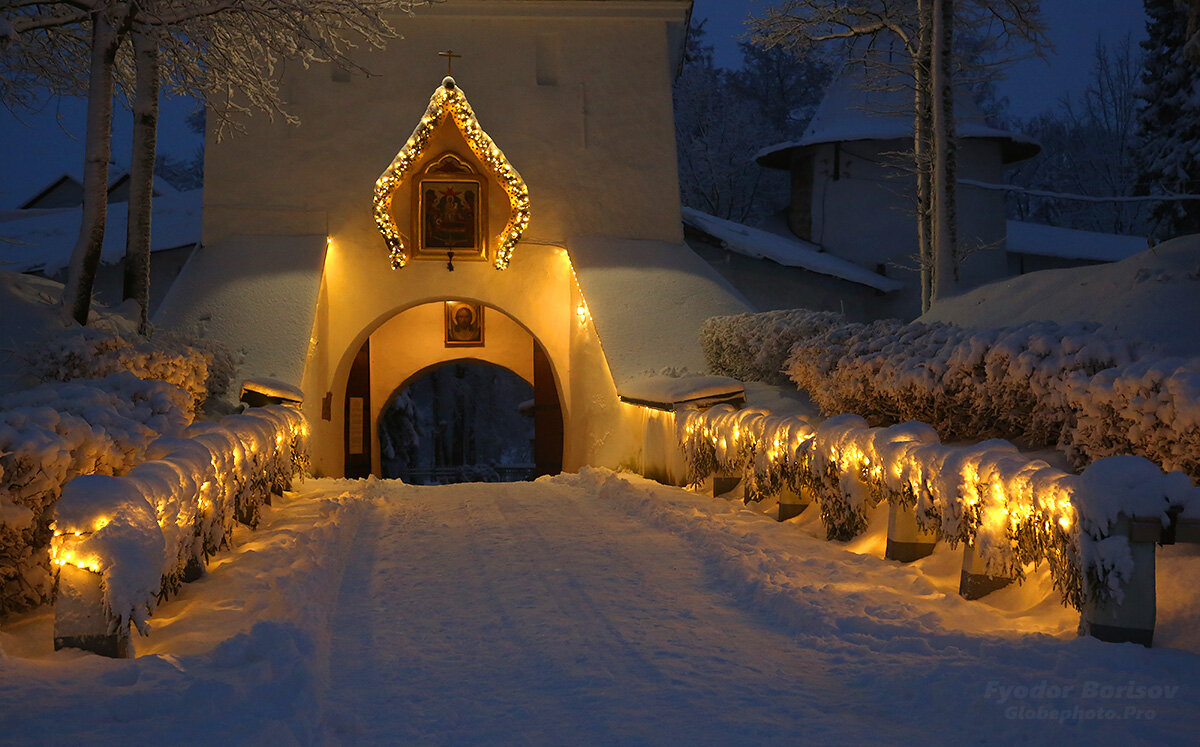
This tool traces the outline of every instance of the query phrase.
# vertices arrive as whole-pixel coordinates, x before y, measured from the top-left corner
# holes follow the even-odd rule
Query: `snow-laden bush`
[[[977,330],[939,323],[927,324],[882,320],[866,324],[840,322],[829,312],[803,312],[717,317],[706,323],[704,343],[711,368],[749,380],[773,380],[774,373],[768,362],[786,358],[787,372],[799,388],[806,390],[824,414],[856,413],[876,426],[913,420],[930,423],[945,441],[1003,437],[1030,446],[1057,446],[1078,466],[1109,455],[1134,454],[1200,479],[1200,362],[1176,360],[1143,361],[1138,346],[1110,336],[1091,323],[1032,322],[1013,327]],[[786,356],[781,350],[792,341]]]
[[[213,358],[211,354],[173,340],[160,342],[137,337],[128,337],[89,327],[76,327],[53,336],[37,349],[28,353],[31,370],[43,381],[68,381],[76,379],[97,379],[119,371],[127,371],[142,379],[165,381],[189,393],[193,399],[193,410],[197,410],[208,396],[207,381]]]
[[[788,360],[788,373],[798,386],[811,392],[814,400],[825,414],[856,413],[877,425],[915,420],[931,424],[944,440],[965,440],[999,436],[1038,446],[1055,444],[1071,417],[1068,396],[1073,380],[1134,360],[1136,347],[1099,331],[1098,325],[1082,323],[1063,325],[1047,322],[1032,322],[1009,328],[975,330],[944,324],[901,324],[891,319],[864,325],[849,324],[795,344]]]
[[[1111,455],[1130,454],[1144,457],[1169,470],[1179,470],[1200,481],[1200,360],[1162,359],[1135,363],[1102,371],[1089,379],[1077,379],[1066,395],[1074,419],[1064,433],[1061,446],[1075,464],[1084,464]]]
[[[944,324],[905,324],[891,319],[866,324],[837,322],[827,311],[714,317],[706,325],[705,347],[711,367],[746,379],[771,380],[770,361],[787,357],[787,372],[827,416],[854,412],[875,426],[914,420],[931,424],[945,441],[1002,437],[1030,446],[1053,446],[1065,452],[1078,468],[1106,456],[1127,454],[1145,457],[1168,470],[1179,470],[1200,481],[1200,360],[1141,360],[1139,347],[1103,332],[1095,324],[1034,322],[1007,328],[976,330]],[[779,348],[794,339],[787,356]]]
[[[162,435],[180,434],[191,422],[191,398],[187,393],[164,382],[140,379],[130,372],[120,372],[99,380],[44,384],[33,389],[0,397],[0,614],[40,604],[49,598],[48,554],[50,513],[65,484],[76,476],[122,474],[144,459],[147,447]]]
[[[1055,585],[1066,603],[1078,608],[1088,599],[1103,600],[1117,595],[1133,568],[1127,536],[1110,536],[1119,515],[1170,520],[1171,515],[1200,516],[1200,491],[1181,473],[1164,474],[1157,466],[1140,457],[1114,457],[1097,461],[1077,476],[1022,454],[1010,443],[996,439],[968,446],[944,446],[931,426],[913,422],[873,429],[863,418],[849,414],[831,418],[814,428],[801,418],[775,416],[761,409],[736,410],[723,404],[704,412],[689,410],[677,414],[677,435],[689,469],[688,481],[694,485],[715,474],[737,474],[750,483],[747,495],[777,494],[784,485],[815,498],[829,539],[847,540],[866,529],[869,512],[883,501],[913,510],[919,526],[953,545],[968,543],[985,559],[987,574],[1023,579],[1027,565],[1047,561]]]
[[[234,384],[243,356],[232,351],[216,338],[196,332],[179,332],[172,330],[155,330],[152,339],[154,343],[169,349],[187,352],[192,349],[208,356],[207,376],[205,384],[209,404],[222,399]],[[235,400],[238,392],[233,392]]]
[[[261,508],[272,492],[281,493],[306,466],[308,425],[299,410],[279,405],[259,408],[225,418],[219,423],[198,423],[178,437],[160,439],[149,446],[150,460],[140,464],[121,477],[94,475],[80,477],[68,483],[55,509],[53,563],[75,565],[103,575],[104,604],[116,626],[133,622],[145,633],[147,618],[160,598],[177,590],[187,574],[203,567],[210,555],[229,541],[235,520],[255,525]]]
[[[762,381],[779,385],[787,384],[788,380],[784,374],[784,364],[793,345],[798,341],[815,337],[845,322],[844,317],[832,312],[811,311],[804,309],[791,309],[708,318],[700,330],[700,341],[711,372],[745,381]]]

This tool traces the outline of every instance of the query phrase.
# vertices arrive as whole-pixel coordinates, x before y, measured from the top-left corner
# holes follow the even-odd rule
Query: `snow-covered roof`
[[[25,210],[38,209],[37,203],[63,184],[72,186],[78,190],[82,190],[82,179],[77,172],[68,172],[60,175],[22,203],[18,209]],[[123,187],[130,177],[128,170],[114,169],[109,172],[109,183],[107,189],[110,195],[108,200],[112,201],[111,193],[118,188]],[[179,191],[171,184],[155,174],[153,178],[153,191],[156,196],[174,194]]]
[[[890,80],[874,66],[869,74],[861,60],[848,60],[827,89],[817,110],[803,136],[799,139],[768,146],[755,154],[755,160],[764,167],[786,169],[790,167],[788,153],[795,149],[819,144],[865,140],[911,139],[914,135],[912,82],[906,83],[898,72]],[[962,138],[996,139],[1001,141],[1003,161],[1009,163],[1024,160],[1037,154],[1041,148],[1035,140],[1025,135],[988,126],[968,96],[958,95],[955,101],[957,135]]]
[[[1101,233],[1063,228],[1021,221],[1007,221],[1007,252],[1041,256],[1114,262],[1122,260],[1145,250],[1148,245],[1145,237]]]
[[[668,410],[683,405],[703,405],[721,402],[745,401],[745,388],[742,382],[725,376],[695,375],[682,377],[652,376],[628,381],[622,388],[620,396],[626,402]]]
[[[81,180],[71,174],[62,174],[45,186],[32,196],[19,205],[19,209],[36,209],[39,202],[61,187],[65,186],[81,192],[83,188]]]
[[[241,393],[243,397],[249,392],[255,393],[267,397],[276,398],[292,402],[302,402],[304,398],[304,392],[298,387],[269,377],[253,377],[243,381],[241,385]]]
[[[80,207],[62,210],[38,210],[36,215],[22,219],[0,222],[0,268],[18,272],[42,271],[50,275],[67,266],[78,235],[82,212]],[[201,241],[201,189],[162,195],[154,200],[152,222],[152,252],[191,245]],[[119,262],[125,254],[127,215],[127,203],[109,204],[101,262],[110,264]]]
[[[1200,295],[1197,291],[1196,268],[1200,266],[1200,234],[1174,239],[1118,262],[1063,269],[1044,270],[984,285],[961,295],[936,302],[920,320],[948,322],[968,327],[994,327],[1038,320],[1059,322],[1090,321],[1100,323],[1124,338],[1152,343],[1165,356],[1200,356]]]
[[[878,274],[849,261],[825,252],[819,245],[719,218],[685,206],[682,217],[686,224],[720,241],[726,249],[754,258],[768,259],[785,266],[800,268],[867,286],[885,292],[897,291],[904,286],[901,282]]]
[[[699,328],[708,317],[743,313],[753,310],[747,301],[686,245],[657,241],[594,237],[580,237],[569,243],[569,254],[620,395],[630,382],[664,372],[701,374],[709,370],[699,342]]]
[[[193,331],[221,342],[236,354],[244,356],[236,380],[267,377],[298,388],[301,384],[314,320],[327,247],[327,237],[321,236],[238,236],[196,249],[171,287],[153,320],[157,326],[188,332]]]

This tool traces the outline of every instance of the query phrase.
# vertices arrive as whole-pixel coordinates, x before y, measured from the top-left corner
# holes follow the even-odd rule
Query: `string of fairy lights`
[[[145,464],[167,466],[180,476],[178,483],[156,481],[140,474],[138,467],[125,476],[103,476],[103,480],[127,482],[130,488],[113,494],[112,500],[95,500],[84,487],[73,492],[70,484],[60,500],[49,549],[49,561],[58,573],[65,565],[102,575],[107,589],[118,575],[127,581],[144,574],[130,558],[144,557],[129,550],[138,542],[155,541],[145,530],[153,520],[161,531],[156,542],[167,544],[153,553],[163,558],[161,590],[153,590],[146,602],[148,611],[155,600],[179,589],[186,559],[194,555],[192,543],[201,543],[205,559],[231,536],[236,507],[249,501],[263,501],[270,490],[286,486],[292,475],[301,474],[307,468],[309,425],[300,411],[286,406],[270,406],[228,418],[219,424],[209,424],[195,436],[178,442],[179,453],[170,452]],[[109,608],[108,612],[122,620],[140,618],[141,611]],[[195,454],[207,450],[208,459],[195,459]]]
[[[503,188],[509,199],[510,213],[507,223],[496,239],[496,248],[493,263],[497,269],[505,269],[530,220],[530,202],[528,188],[520,175],[480,125],[465,95],[452,78],[447,76],[432,96],[427,110],[403,147],[376,183],[374,195],[374,218],[387,246],[393,270],[404,267],[410,259],[410,246],[394,220],[392,208],[394,195],[410,176],[416,164],[421,161],[432,137],[449,116],[462,135],[473,153],[491,172]]]
[[[1077,478],[1012,449],[997,448],[973,458],[950,458],[948,454],[970,449],[942,445],[931,430],[927,437],[868,427],[865,421],[844,423],[842,427],[824,432],[798,417],[776,416],[759,409],[736,410],[723,404],[705,411],[689,410],[675,412],[677,437],[687,469],[686,482],[695,485],[715,474],[736,474],[746,480],[747,495],[756,498],[777,494],[783,487],[808,492],[816,500],[830,539],[849,540],[866,528],[867,511],[882,501],[917,511],[918,523],[951,544],[990,545],[997,568],[995,574],[1023,580],[1026,565],[1047,561],[1054,585],[1065,603],[1079,610],[1089,594],[1101,599],[1108,593],[1111,570],[1090,565],[1081,553]],[[846,491],[847,479],[859,482],[869,499],[858,505]],[[944,484],[957,483],[949,495],[937,487],[939,473]]]

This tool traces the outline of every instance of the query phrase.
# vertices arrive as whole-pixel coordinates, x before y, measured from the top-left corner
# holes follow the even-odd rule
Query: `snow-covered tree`
[[[1146,102],[1139,121],[1139,155],[1142,177],[1142,188],[1151,194],[1200,194],[1200,88],[1197,84],[1197,62],[1190,58],[1187,50],[1193,44],[1200,47],[1197,27],[1200,10],[1195,3],[1188,5],[1178,0],[1146,0],[1148,39],[1142,43],[1145,54],[1145,65],[1139,97]],[[1200,233],[1200,201],[1164,201],[1153,208],[1154,236],[1164,239],[1183,234]]]
[[[1014,129],[1032,136],[1043,146],[1040,155],[1019,165],[1009,179],[1020,188],[1090,196],[1133,196],[1137,187],[1136,134],[1140,104],[1136,97],[1142,63],[1137,47],[1127,38],[1110,46],[1097,41],[1090,80],[1080,96],[1063,99],[1056,108],[1013,124]],[[1103,203],[1044,198],[1016,192],[1010,199],[1010,216],[1070,228],[1112,233],[1141,234],[1147,231],[1147,202],[1111,202]]]
[[[3,90],[9,103],[18,102],[36,80],[38,53],[53,49],[52,65],[45,65],[46,80],[61,88],[74,65],[86,70],[88,104],[82,223],[70,264],[62,304],[78,323],[86,323],[105,230],[108,164],[111,153],[111,121],[120,52],[128,38],[133,49],[125,79],[135,117],[128,245],[127,292],[139,300],[144,324],[148,294],[148,254],[159,84],[165,80],[171,91],[197,95],[214,107],[224,122],[230,113],[257,109],[283,113],[277,82],[280,61],[298,57],[304,64],[329,61],[353,67],[345,53],[357,43],[379,46],[396,35],[383,14],[424,4],[428,0],[48,0],[0,0],[0,33],[5,39],[0,72],[20,71],[20,85],[8,84]],[[86,66],[78,44],[67,43],[78,36],[80,27],[88,30]]]
[[[383,16],[390,11],[407,11],[432,0],[226,0],[205,5],[191,0],[152,0],[153,12],[134,25],[133,41],[136,77],[134,104],[135,121],[124,295],[137,301],[141,310],[141,327],[145,330],[149,291],[150,223],[152,204],[158,102],[157,79],[164,76],[173,94],[195,96],[212,111],[218,133],[238,126],[236,116],[258,110],[281,115],[295,125],[299,121],[287,112],[277,86],[283,59],[297,59],[303,64],[329,62],[348,69],[362,70],[346,54],[358,44],[381,48],[398,34]]]
[[[673,91],[681,197],[683,204],[719,217],[740,222],[754,222],[786,202],[787,181],[779,175],[764,173],[754,162],[754,155],[764,147],[800,136],[812,115],[829,76],[829,65],[814,55],[797,56],[781,49],[766,50],[743,43],[743,68],[731,71],[714,66],[711,45],[705,44],[703,22],[690,28],[685,63]]]
[[[954,103],[955,79],[962,76],[962,61],[956,53],[955,28],[968,29],[978,58],[994,58],[1017,42],[1037,44],[1043,40],[1037,0],[783,0],[751,23],[757,43],[764,46],[803,49],[822,43],[853,43],[865,63],[880,64],[878,52],[899,46],[908,56],[907,70],[914,95],[914,162],[917,173],[917,211],[924,308],[938,297],[952,293],[957,282],[956,267],[959,258],[956,233]],[[988,40],[984,50],[979,48],[979,40]]]
[[[728,84],[740,98],[752,104],[781,138],[792,139],[800,137],[816,109],[833,72],[827,60],[814,54],[799,56],[780,48],[765,48],[746,42],[740,42],[739,47],[742,57],[742,67],[728,72]]]
[[[1200,0],[1176,0],[1177,5],[1187,10],[1186,41],[1184,47],[1185,54],[1195,62],[1200,62]]]

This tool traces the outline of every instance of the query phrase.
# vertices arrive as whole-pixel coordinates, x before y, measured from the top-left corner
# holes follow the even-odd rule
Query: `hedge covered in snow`
[[[1075,376],[1088,377],[1103,370],[1132,361],[1136,353],[1134,347],[1101,332],[1095,324],[1060,325],[1048,322],[1032,322],[1009,328],[978,330],[943,324],[903,324],[889,320],[865,324],[847,324],[794,345],[786,365],[790,377],[798,386],[811,392],[825,414],[858,413],[876,425],[914,420],[930,423],[945,440],[965,440],[994,435],[1038,446],[1056,444],[1070,417],[1068,394]]]
[[[688,482],[694,485],[717,473],[743,476],[749,500],[777,494],[784,486],[813,495],[830,539],[848,540],[866,529],[869,512],[882,501],[913,510],[919,526],[953,545],[968,543],[986,560],[988,574],[1023,579],[1026,564],[1046,562],[1064,602],[1077,608],[1087,599],[1120,598],[1121,586],[1133,571],[1128,537],[1109,535],[1118,514],[1170,521],[1170,514],[1200,517],[1200,492],[1183,473],[1164,474],[1156,465],[1137,457],[1113,457],[1098,461],[1076,476],[1020,454],[1013,444],[996,439],[964,447],[944,446],[930,426],[914,422],[874,429],[862,418],[851,414],[830,418],[815,428],[799,417],[776,417],[763,410],[717,406],[703,413],[695,410],[677,413],[677,435],[689,469]]]
[[[700,341],[708,364],[712,373],[735,378],[744,381],[760,381],[781,385],[789,383],[783,370],[792,346],[802,340],[816,337],[845,322],[844,317],[837,313],[795,309],[771,311],[755,314],[748,313],[709,318],[701,328]]]
[[[119,371],[131,372],[139,378],[165,381],[189,393],[193,399],[193,410],[197,410],[209,395],[209,373],[214,360],[214,354],[189,345],[181,338],[169,336],[157,341],[135,336],[128,337],[90,327],[76,327],[52,337],[37,349],[29,353],[29,362],[33,373],[42,381],[68,381],[78,379],[98,379]]]
[[[299,410],[284,406],[269,406],[226,417],[218,423],[199,423],[188,428],[180,437],[161,438],[148,447],[149,459],[122,476],[87,475],[68,482],[56,509],[52,558],[56,565],[70,564],[102,574],[105,605],[115,624],[135,623],[145,633],[146,619],[159,599],[177,590],[187,574],[203,567],[210,555],[229,542],[235,520],[255,526],[261,508],[272,492],[281,493],[306,468],[308,425]]]
[[[161,436],[180,434],[192,421],[192,398],[181,389],[160,381],[144,380],[128,372],[117,372],[98,380],[47,384],[0,397],[0,614],[47,602],[51,588],[47,554],[52,510],[67,482],[83,474],[123,474],[144,459],[149,445]]]
[[[1065,432],[1061,446],[1075,463],[1083,463],[1117,454],[1135,454],[1151,460],[1168,470],[1179,470],[1200,481],[1200,360],[1162,359],[1135,363],[1106,370],[1088,379],[1075,382],[1068,395],[1073,421]]]
[[[796,385],[807,391],[824,414],[856,413],[875,426],[914,420],[930,424],[945,442],[1003,437],[1032,447],[1056,446],[1078,466],[1115,454],[1139,455],[1200,480],[1200,361],[1168,360],[1145,361],[1138,346],[1116,338],[1089,323],[1030,322],[1015,327],[979,330],[938,323],[901,323],[895,319],[853,324],[829,312],[795,311],[711,318],[701,335],[711,369],[747,380],[778,381],[782,368]]]

